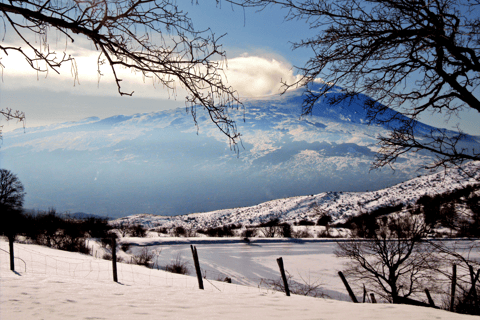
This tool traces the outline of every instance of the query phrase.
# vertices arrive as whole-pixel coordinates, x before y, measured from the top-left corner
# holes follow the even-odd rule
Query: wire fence
[[[26,244],[16,243],[14,251],[16,264],[16,272],[20,274],[40,274],[40,275],[97,281],[113,281],[113,270],[111,261],[87,255],[83,256],[67,252],[55,255],[54,250],[47,254],[48,249]],[[156,268],[152,268],[126,263],[117,263],[118,282],[125,285],[160,286],[185,288],[194,290],[198,288],[198,282],[196,277],[168,272]],[[204,290],[220,292],[254,292],[273,293],[277,291],[260,284],[265,283],[262,278],[254,279],[249,279],[220,272],[202,268],[202,276],[204,280]],[[9,260],[8,248],[0,248],[0,260]],[[254,283],[258,286],[246,286],[238,283]],[[233,284],[221,280],[232,279]],[[7,268],[7,263],[2,263],[2,269]]]

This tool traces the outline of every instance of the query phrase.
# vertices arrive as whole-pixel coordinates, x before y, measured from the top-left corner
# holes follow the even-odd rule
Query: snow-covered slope
[[[292,222],[305,219],[316,222],[319,210],[329,213],[332,217],[334,222],[344,222],[348,217],[359,214],[360,210],[367,212],[382,206],[413,203],[424,194],[433,195],[455,190],[470,184],[477,184],[480,180],[480,162],[471,162],[457,168],[434,174],[418,177],[385,189],[368,192],[330,192],[314,195],[293,197],[269,201],[254,206],[169,217],[144,214],[130,216],[111,221],[115,223],[121,221],[128,221],[135,224],[141,224],[150,228],[161,226],[165,227],[182,226],[192,229],[221,226],[231,224],[254,225],[276,218],[282,221]]]
[[[287,297],[282,293],[274,292],[210,281],[205,281],[206,290],[196,289],[196,278],[170,274],[160,270],[155,270],[119,263],[119,283],[114,283],[111,278],[111,262],[84,255],[31,245],[16,245],[17,264],[16,273],[9,271],[8,253],[8,243],[0,239],[0,320],[30,320],[45,319],[54,320],[77,319],[127,319],[131,320],[150,319],[206,319],[210,320],[257,319],[327,319],[331,320],[356,319],[422,320],[427,319],[475,319],[473,316],[462,315],[436,309],[403,305],[383,304],[356,304],[348,302],[300,296]]]

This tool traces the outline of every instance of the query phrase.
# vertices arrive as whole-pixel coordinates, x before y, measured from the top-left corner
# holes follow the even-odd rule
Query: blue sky
[[[120,97],[117,92],[114,83],[106,77],[98,84],[95,75],[96,65],[82,58],[83,50],[94,52],[86,42],[76,41],[76,45],[68,47],[81,55],[77,60],[80,71],[80,85],[75,85],[68,68],[63,68],[61,76],[51,73],[46,77],[31,71],[26,64],[11,57],[3,57],[2,61],[6,67],[3,71],[3,80],[0,84],[0,109],[8,108],[19,109],[25,112],[27,117],[26,128],[35,126],[67,121],[73,121],[92,116],[105,117],[121,114],[127,115],[184,106],[185,93],[179,90],[175,93],[167,92],[161,88],[154,89],[151,84],[142,84],[140,79],[136,79],[134,97]],[[221,8],[215,6],[215,1],[201,1],[199,5],[192,5],[190,1],[186,1],[180,5],[190,16],[197,29],[211,28],[217,36],[227,33],[221,42],[227,52],[229,70],[228,75],[230,84],[236,88],[242,96],[260,96],[279,93],[280,79],[294,81],[296,76],[292,66],[302,66],[312,53],[307,50],[291,51],[291,43],[315,34],[304,21],[284,21],[285,11],[279,8],[269,8],[260,12],[250,9],[234,8],[223,1]],[[458,123],[468,133],[480,135],[480,115],[475,112],[465,112],[459,118],[453,118],[446,124],[443,116],[424,116],[421,120],[433,126],[451,128]],[[20,127],[12,122],[7,123],[2,120],[5,132]],[[6,42],[11,35],[7,33]]]

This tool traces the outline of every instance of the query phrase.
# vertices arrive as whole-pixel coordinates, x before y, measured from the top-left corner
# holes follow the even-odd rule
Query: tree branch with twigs
[[[0,51],[7,55],[12,52],[19,52],[34,71],[44,73],[52,71],[59,73],[60,67],[67,63],[71,63],[74,81],[78,81],[78,67],[74,56],[68,54],[68,43],[72,43],[78,35],[85,37],[98,52],[97,69],[99,77],[103,76],[102,69],[107,64],[112,72],[119,95],[133,96],[134,91],[125,89],[119,72],[125,68],[163,85],[167,90],[175,91],[177,83],[189,93],[185,99],[187,109],[192,115],[196,125],[196,109],[198,105],[207,111],[211,120],[228,138],[231,144],[235,149],[240,137],[235,122],[228,116],[228,109],[237,108],[242,105],[235,90],[226,84],[223,77],[223,71],[226,66],[226,54],[219,42],[222,37],[217,37],[209,30],[197,30],[185,12],[181,11],[176,2],[172,0],[96,0],[74,1],[26,0],[28,1],[0,1],[0,14],[3,22],[24,46],[0,44]],[[49,34],[53,31],[66,37],[67,43],[64,52],[58,53],[51,49]]]
[[[465,110],[480,112],[480,98],[478,89],[480,85],[480,1],[458,0],[373,0],[361,1],[355,0],[323,1],[303,0],[226,0],[247,7],[255,7],[265,11],[271,6],[278,6],[287,9],[285,19],[290,20],[303,20],[314,30],[318,31],[317,35],[293,42],[293,49],[311,49],[312,55],[305,65],[297,68],[302,77],[295,83],[284,83],[285,90],[298,85],[306,85],[306,92],[301,115],[310,115],[316,104],[321,98],[334,105],[364,94],[373,98],[364,102],[370,124],[390,125],[392,132],[379,138],[379,152],[371,168],[379,168],[392,165],[407,152],[424,150],[437,156],[432,163],[426,164],[426,168],[450,167],[466,161],[480,160],[480,147],[466,147],[462,141],[469,138],[458,127],[459,133],[435,130],[425,133],[416,128],[423,115],[440,114],[447,120]],[[320,91],[314,83],[322,78],[324,84]],[[338,86],[343,88],[342,94],[330,95]]]

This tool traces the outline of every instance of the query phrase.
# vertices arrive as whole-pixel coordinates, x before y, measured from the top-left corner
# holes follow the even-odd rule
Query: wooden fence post
[[[116,240],[115,235],[112,235],[112,262],[113,276],[113,280],[114,282],[118,282],[117,270],[117,266],[116,247]]]
[[[201,273],[197,250],[193,245],[191,245],[191,249],[194,261],[195,268],[199,285],[199,289],[204,290],[203,281]]]
[[[363,283],[363,303],[367,302],[366,301],[367,292],[366,289],[365,285]]]
[[[354,294],[346,279],[341,271],[338,272],[338,273],[348,292],[350,297],[354,303],[358,303],[357,299]]]
[[[290,292],[287,279],[284,268],[283,260],[281,256],[280,258],[277,259],[277,263],[280,269],[280,272],[283,280],[286,296],[290,296]]]
[[[430,306],[435,308],[435,305],[433,300],[428,289],[426,287],[425,292],[427,296],[427,298],[429,302]]]
[[[450,311],[454,311],[455,296],[456,284],[456,266],[454,263],[452,271],[452,279],[451,292],[451,296]]]
[[[375,295],[374,297],[374,293],[370,293],[371,301],[373,303],[377,303],[376,300]]]
[[[13,243],[14,243],[15,236],[10,235],[8,236],[9,246],[10,264],[10,269],[11,271],[15,271],[14,260],[14,247]]]

